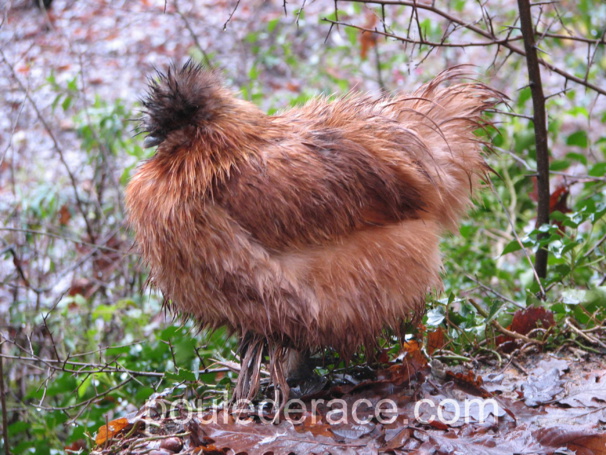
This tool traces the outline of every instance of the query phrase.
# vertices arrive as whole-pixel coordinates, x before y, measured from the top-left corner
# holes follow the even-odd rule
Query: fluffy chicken
[[[126,205],[139,249],[151,270],[152,282],[163,292],[170,310],[195,319],[203,328],[227,327],[241,338],[242,368],[234,398],[252,398],[258,391],[260,365],[268,356],[272,382],[288,397],[287,377],[302,373],[307,355],[330,346],[347,359],[362,346],[368,354],[375,350],[377,337],[384,331],[400,334],[404,324],[417,322],[423,314],[426,294],[441,287],[439,235],[456,228],[459,219],[469,206],[473,190],[488,168],[482,156],[482,145],[473,132],[486,124],[481,114],[502,100],[502,95],[480,83],[461,83],[467,72],[462,66],[446,71],[411,94],[380,95],[351,94],[335,99],[319,97],[302,106],[271,116],[227,90],[217,72],[187,62],[183,67],[173,67],[150,82],[142,128],[147,133],[146,146],[158,146],[155,155],[139,167],[126,189]]]

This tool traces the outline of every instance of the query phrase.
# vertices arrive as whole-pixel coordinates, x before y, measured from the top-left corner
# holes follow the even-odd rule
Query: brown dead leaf
[[[295,430],[300,433],[310,433],[316,436],[332,437],[333,433],[331,431],[330,425],[324,422],[321,415],[313,415],[310,413],[306,413],[301,420],[301,424],[295,426]]]
[[[461,385],[462,384],[472,388],[481,389],[483,385],[483,380],[480,375],[476,375],[473,371],[469,370],[464,372],[454,372],[450,370],[446,370],[446,376]]]
[[[68,445],[64,447],[65,452],[66,451],[75,452],[77,453],[86,449],[87,445],[85,440],[81,439],[79,439]]]
[[[272,453],[277,454],[289,453],[302,454],[360,454],[368,454],[377,453],[376,442],[366,435],[353,441],[341,442],[331,437],[306,433],[300,433],[294,430],[293,422],[285,420],[277,424],[222,424],[210,423],[197,425],[198,437],[203,436],[209,437],[216,441],[221,441],[219,446],[229,449],[235,453],[260,454]]]
[[[558,369],[554,368],[547,372],[541,371],[542,374],[530,376],[526,382],[522,384],[522,388],[525,404],[532,407],[544,403],[548,403],[552,401],[554,397],[564,391],[563,385],[564,381],[560,379],[560,373]]]
[[[301,91],[301,85],[295,82],[289,81],[288,83],[287,81],[285,88],[290,91],[293,92],[297,93]]]
[[[572,210],[567,206],[567,199],[570,193],[569,187],[565,185],[559,185],[552,193],[550,196],[550,213],[557,211],[564,213],[568,213]]]
[[[395,385],[401,385],[408,382],[417,375],[417,373],[427,367],[428,363],[427,359],[423,353],[419,344],[416,340],[412,340],[402,344],[402,351],[405,355],[401,363],[397,363],[384,370],[378,372],[377,377],[380,381],[389,382]]]
[[[606,454],[606,433],[596,433],[591,430],[580,430],[576,427],[562,425],[554,427],[541,429],[534,432],[535,438],[545,446],[555,448],[566,447],[577,455],[602,455]]]
[[[122,255],[119,251],[115,251],[103,249],[96,255],[93,261],[93,273],[96,280],[103,282],[107,281],[118,266],[119,265],[119,261]],[[105,246],[114,250],[121,250],[123,242],[117,236],[113,236],[106,242]]]
[[[367,31],[361,31],[359,39],[360,43],[360,55],[363,61],[367,59],[368,51],[377,45],[377,34]],[[377,16],[371,11],[366,11],[366,21],[362,28],[369,30],[373,30],[376,26],[377,20]]]
[[[568,206],[568,197],[570,193],[570,184],[559,184],[550,195],[549,210],[550,214],[556,211],[563,213],[569,213],[572,211]],[[538,190],[536,177],[533,177],[533,189],[530,194],[531,199],[538,202]],[[560,221],[556,221],[555,222],[563,233],[565,231],[565,227]]]
[[[69,222],[71,218],[72,217],[71,212],[67,204],[63,204],[65,205],[62,205],[59,211],[59,224],[62,226],[66,226]]]
[[[536,328],[547,328],[552,327],[555,323],[553,312],[548,310],[543,307],[532,306],[525,309],[516,311],[514,314],[512,322],[508,329],[519,334],[526,335]],[[506,335],[501,335],[495,338],[495,342],[501,351],[509,353],[515,349],[516,345],[513,338]]]
[[[220,449],[215,446],[211,444],[211,445],[199,447],[193,450],[194,455],[195,454],[214,455],[224,455],[228,452],[228,448]]]
[[[436,330],[428,333],[427,338],[427,351],[429,355],[433,354],[435,351],[440,349],[444,347],[446,343],[445,338],[444,330],[440,327]]]
[[[98,290],[99,286],[98,284],[87,278],[74,278],[69,289],[68,294],[70,296],[81,295],[87,299],[89,298]],[[74,309],[77,305],[74,301],[70,305],[70,309]]]
[[[95,441],[97,445],[102,445],[108,440],[114,437],[118,433],[133,424],[126,418],[118,418],[99,428]]]
[[[553,312],[541,307],[532,306],[525,309],[516,311],[514,315],[510,330],[520,334],[527,335],[529,332],[538,327],[548,328],[555,324]]]
[[[599,407],[603,407],[606,403],[606,371],[601,371],[590,374],[585,383],[576,384],[569,387],[565,397],[557,401],[571,407],[582,407],[588,409]]]

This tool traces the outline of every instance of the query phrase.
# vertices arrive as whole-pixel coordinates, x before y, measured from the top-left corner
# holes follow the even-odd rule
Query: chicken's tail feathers
[[[489,143],[475,132],[479,130],[490,130],[494,125],[486,113],[508,99],[506,95],[475,80],[471,77],[473,65],[460,65],[443,71],[431,81],[421,87],[411,95],[398,97],[397,102],[400,121],[413,130],[424,143],[424,153],[419,153],[415,157],[422,165],[437,189],[426,195],[426,202],[428,209],[445,229],[455,229],[461,216],[468,208],[474,191],[480,179],[487,177],[491,169],[484,160],[483,152],[491,149]]]

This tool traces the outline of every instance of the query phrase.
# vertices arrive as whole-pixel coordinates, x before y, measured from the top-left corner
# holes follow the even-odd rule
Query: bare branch
[[[182,20],[185,26],[193,40],[196,46],[201,53],[204,59],[205,64],[209,67],[213,67],[209,57],[207,53],[199,41],[197,34],[194,31],[186,15],[182,13],[180,9],[178,0],[175,0],[174,4],[175,6],[175,10]],[[227,25],[227,21],[224,26],[224,30]],[[231,14],[228,21],[228,23],[231,18]],[[232,14],[235,13],[235,8]]]
[[[40,111],[37,105],[20,79],[17,75],[13,67],[5,56],[4,52],[0,48],[0,55],[3,61],[8,68],[11,75],[17,83],[34,109],[39,120],[42,124],[49,135],[54,145],[54,149],[59,157],[59,159],[66,171],[70,180],[78,209],[85,223],[87,231],[91,241],[95,242],[95,235],[91,225],[86,211],[79,193],[77,181],[74,174],[69,166],[65,157],[63,151],[45,118]]]
[[[499,45],[504,47],[516,54],[526,57],[526,51],[512,43],[518,39],[509,39],[501,40],[489,32],[479,27],[438,8],[433,4],[425,4],[414,1],[398,0],[340,0],[347,2],[371,4],[384,5],[393,5],[408,6],[412,8],[429,11],[452,22],[488,39],[490,43]],[[542,66],[558,74],[568,80],[576,83],[603,95],[606,95],[606,88],[587,82],[580,78],[540,58],[536,61]],[[408,42],[414,42],[414,44],[431,44],[418,40],[412,40],[408,39]],[[391,37],[399,39],[392,35]],[[440,45],[436,43],[432,45]],[[531,33],[536,33],[532,30]]]
[[[3,340],[0,344],[0,403],[2,407],[2,429],[4,446],[6,455],[10,455],[10,449],[8,435],[8,413],[6,405],[6,401],[5,384],[3,365],[2,350],[4,344]]]
[[[534,36],[530,4],[528,0],[518,0],[521,26],[525,45],[530,87],[532,95],[534,113],[533,118],[535,136],[537,163],[537,189],[538,195],[537,226],[549,225],[550,217],[550,190],[549,167],[549,158],[547,126],[545,107],[545,97],[543,92],[540,68]],[[548,251],[546,247],[540,247],[536,253],[535,268],[539,279],[545,278],[547,273],[547,267]],[[549,234],[541,231],[538,235],[539,242]],[[545,298],[544,290],[541,297]]]

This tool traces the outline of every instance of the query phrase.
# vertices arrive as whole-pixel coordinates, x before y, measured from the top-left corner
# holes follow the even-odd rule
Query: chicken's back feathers
[[[173,69],[151,84],[144,127],[159,145],[156,155],[140,167],[127,188],[126,199],[130,221],[153,280],[170,300],[175,311],[194,316],[204,327],[226,326],[241,335],[256,335],[275,343],[306,351],[331,346],[348,357],[360,346],[373,347],[377,336],[386,328],[398,332],[404,321],[415,321],[422,317],[426,293],[440,288],[438,237],[446,230],[455,228],[459,219],[469,205],[473,190],[487,167],[482,157],[482,145],[473,132],[486,124],[481,114],[503,99],[501,94],[479,83],[444,84],[466,76],[463,67],[447,71],[412,94],[374,97],[355,93],[335,100],[317,98],[305,105],[270,117],[248,102],[239,100],[224,88],[216,73],[188,64],[181,69]]]

